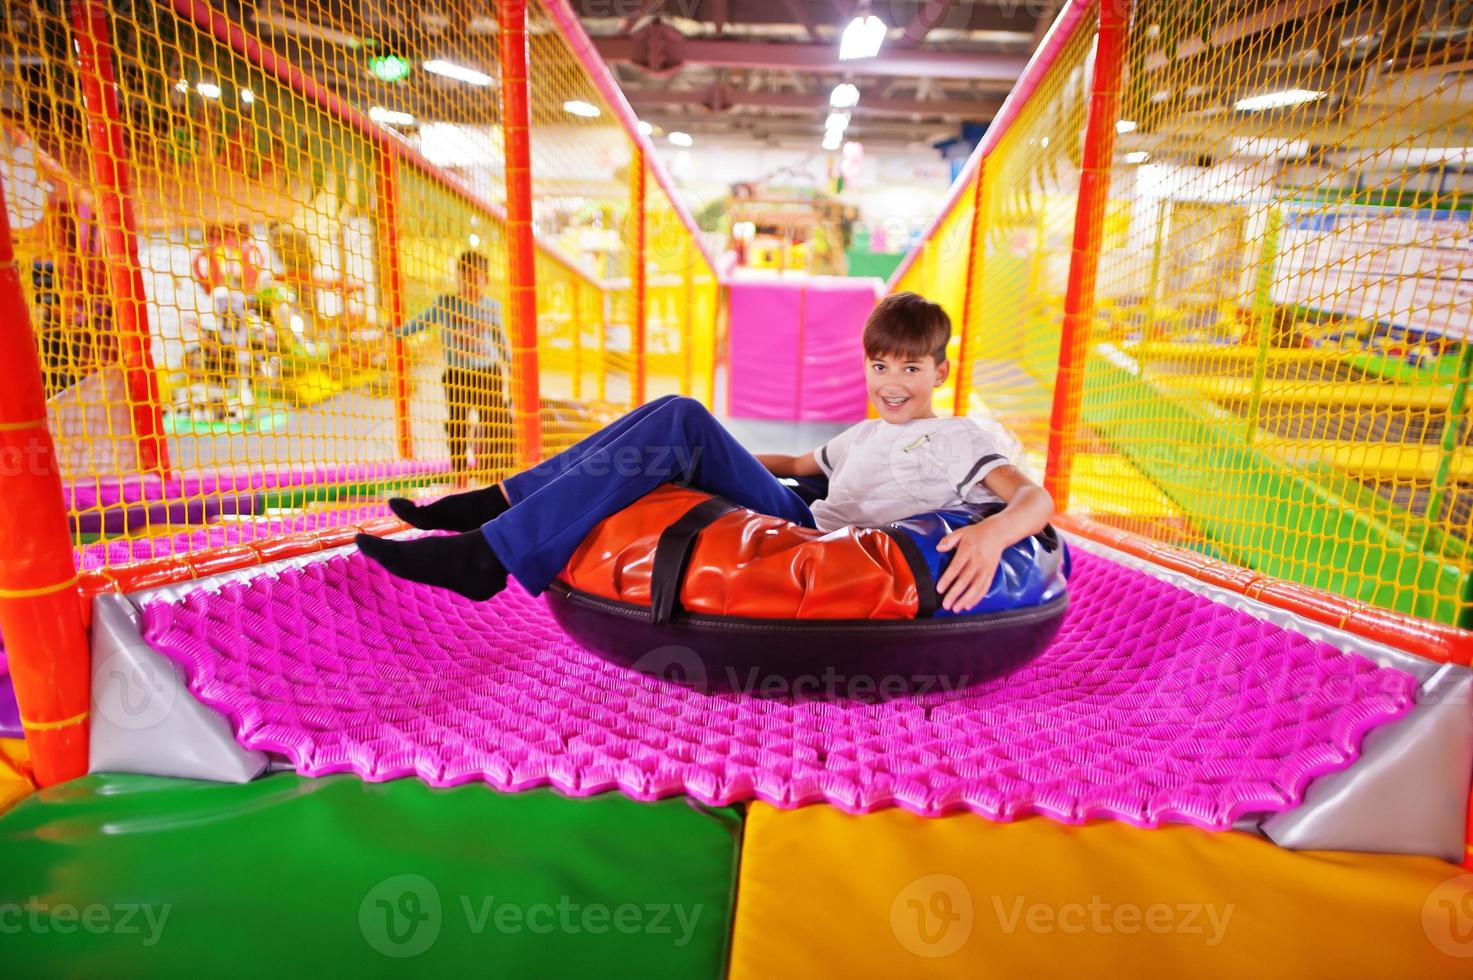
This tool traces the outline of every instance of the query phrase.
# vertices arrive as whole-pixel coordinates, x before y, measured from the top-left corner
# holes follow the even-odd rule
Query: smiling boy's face
[[[944,360],[938,365],[933,355],[914,356],[882,354],[866,357],[865,364],[868,397],[884,421],[896,424],[918,419],[935,417],[932,402],[934,391],[944,384],[949,374],[949,361]]]
[[[485,270],[473,266],[457,269],[457,293],[463,298],[471,302],[479,302],[485,293],[487,288],[489,276]]]

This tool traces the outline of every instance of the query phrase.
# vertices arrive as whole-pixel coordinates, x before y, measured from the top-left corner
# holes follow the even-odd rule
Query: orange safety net
[[[0,67],[0,163],[77,547],[148,538],[211,526],[291,517],[304,530],[355,520],[386,493],[499,478],[520,458],[514,419],[533,415],[545,454],[567,445],[634,401],[636,376],[647,375],[646,397],[674,390],[710,399],[717,297],[715,273],[662,182],[649,178],[636,198],[629,165],[639,138],[616,117],[547,10],[533,3],[527,17],[538,358],[518,361],[508,309],[507,171],[500,97],[497,9],[487,2],[432,16],[408,1],[361,11],[317,0],[222,11],[195,0],[27,2],[6,8],[0,36],[16,55]],[[536,370],[542,399],[537,405],[515,405],[518,371]],[[130,560],[135,551],[94,547],[88,552],[107,564]],[[650,244],[640,264],[630,242],[641,219]],[[632,297],[643,286],[647,313],[638,323]]]

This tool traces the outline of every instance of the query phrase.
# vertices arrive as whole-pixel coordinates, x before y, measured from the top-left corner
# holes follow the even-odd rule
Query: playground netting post
[[[397,161],[393,153],[381,146],[375,150],[377,159],[375,196],[379,212],[379,258],[383,271],[381,279],[385,305],[391,323],[398,324],[405,321],[404,284],[400,257]],[[388,338],[395,407],[395,427],[400,457],[407,460],[413,458],[413,437],[409,398],[409,382],[405,338],[395,331]]]
[[[954,366],[954,415],[966,416],[971,383],[969,375],[970,355],[970,341],[980,301],[975,292],[980,284],[979,263],[981,259],[980,244],[983,240],[987,213],[984,204],[986,159],[978,157],[976,161],[970,234],[968,239],[962,316],[960,326],[957,362]]]
[[[647,337],[647,313],[646,208],[646,163],[644,148],[637,144],[632,151],[629,167],[629,182],[630,188],[628,218],[629,255],[631,284],[631,342],[634,367],[632,400],[635,405],[645,401],[647,374],[645,356]]]
[[[1057,374],[1050,420],[1045,485],[1060,511],[1068,509],[1072,466],[1080,423],[1087,353],[1095,311],[1095,293],[1117,122],[1120,118],[1121,82],[1130,18],[1131,0],[1102,0],[1076,207],[1073,242],[1064,308]]]
[[[10,374],[0,388],[0,492],[5,500],[4,519],[0,521],[0,634],[5,638],[11,674],[37,782],[44,787],[86,773],[90,661],[55,450],[48,427],[41,370],[12,245],[4,187],[0,183],[0,362]]]
[[[171,465],[164,437],[159,385],[153,358],[142,274],[137,252],[137,222],[131,195],[132,180],[114,73],[112,33],[106,5],[98,0],[70,0],[70,10],[90,146],[89,158],[99,211],[103,251],[107,268],[108,293],[116,328],[140,469],[167,473]]]
[[[532,189],[529,132],[529,105],[526,24],[527,0],[496,0],[502,77],[500,97],[506,157],[505,172],[507,203],[507,285],[515,388],[512,398],[519,465],[526,468],[542,458],[538,376],[538,342],[534,240],[532,226]]]

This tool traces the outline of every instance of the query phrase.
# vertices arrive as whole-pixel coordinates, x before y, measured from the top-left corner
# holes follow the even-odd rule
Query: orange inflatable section
[[[823,805],[782,812],[759,802],[751,807],[745,827],[729,977],[733,980],[808,977],[982,978],[1127,977],[1136,980],[1280,978],[1467,978],[1473,975],[1473,876],[1446,862],[1424,857],[1285,850],[1252,835],[1175,825],[1147,831],[1109,820],[1071,828],[1040,817],[998,824],[967,813],[929,820],[896,809],[857,817]]]
[[[913,619],[920,604],[915,579],[898,544],[881,530],[852,528],[826,533],[793,525],[782,519],[740,510],[719,518],[702,532],[694,548],[681,593],[681,603],[689,612],[759,618],[870,619]],[[667,484],[599,524],[578,549],[559,578],[571,588],[607,599],[648,606],[656,547],[663,530],[710,495]]]

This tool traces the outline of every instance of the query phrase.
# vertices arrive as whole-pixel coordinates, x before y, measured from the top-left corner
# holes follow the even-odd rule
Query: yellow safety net
[[[1466,60],[1468,22],[1447,5],[1240,4],[1184,6],[1165,0],[1144,0],[1133,13],[1097,287],[1095,325],[1087,362],[1083,425],[1150,481],[1123,481],[1111,496],[1127,527],[1198,545],[1273,575],[1444,622],[1466,620],[1473,479],[1466,421],[1473,313],[1473,177],[1468,173],[1473,84],[1452,62]],[[1183,519],[1166,530],[1153,503],[1163,492]]]
[[[89,567],[209,548],[233,540],[326,526],[380,512],[384,493],[498,478],[517,460],[514,418],[536,415],[544,454],[566,446],[636,399],[636,377],[647,374],[646,397],[676,390],[710,398],[717,297],[714,271],[652,171],[639,198],[629,169],[635,143],[547,12],[534,2],[527,19],[540,404],[517,406],[507,294],[506,186],[496,12],[491,3],[428,12],[420,4],[380,4],[368,11],[319,0],[220,9],[187,0],[21,0],[0,13],[0,38],[12,54],[0,67],[0,164],[77,545]],[[648,246],[641,267],[631,246],[642,208]],[[634,295],[645,282],[645,322],[637,322]],[[647,361],[635,362],[642,329]]]
[[[1131,5],[1119,113],[1099,122],[1115,142],[1104,208],[1084,216],[1101,236],[1099,254],[1072,252],[1098,13],[1055,59],[1011,126],[982,161],[980,184],[968,187],[898,284],[937,297],[965,330],[966,411],[992,414],[1013,426],[1033,462],[1043,463],[1069,277],[1095,272],[1080,424],[1059,434],[1072,456],[1069,508],[1101,521],[1303,584],[1442,622],[1473,626],[1468,545],[1473,498],[1467,395],[1473,368],[1473,175],[1473,85],[1466,71],[1469,24],[1452,6],[1246,3],[1198,4],[1145,0]]]
[[[1093,31],[1081,28],[1063,47],[1010,127],[982,161],[980,188],[974,171],[954,206],[942,219],[897,288],[917,291],[944,305],[954,324],[951,354],[959,358],[965,333],[966,360],[953,362],[966,389],[965,411],[995,417],[1009,426],[1021,442],[1036,473],[1042,473],[1047,436],[1080,165],[1080,143],[1088,102],[1086,63],[1092,48]],[[970,317],[963,316],[968,288],[971,292]]]

